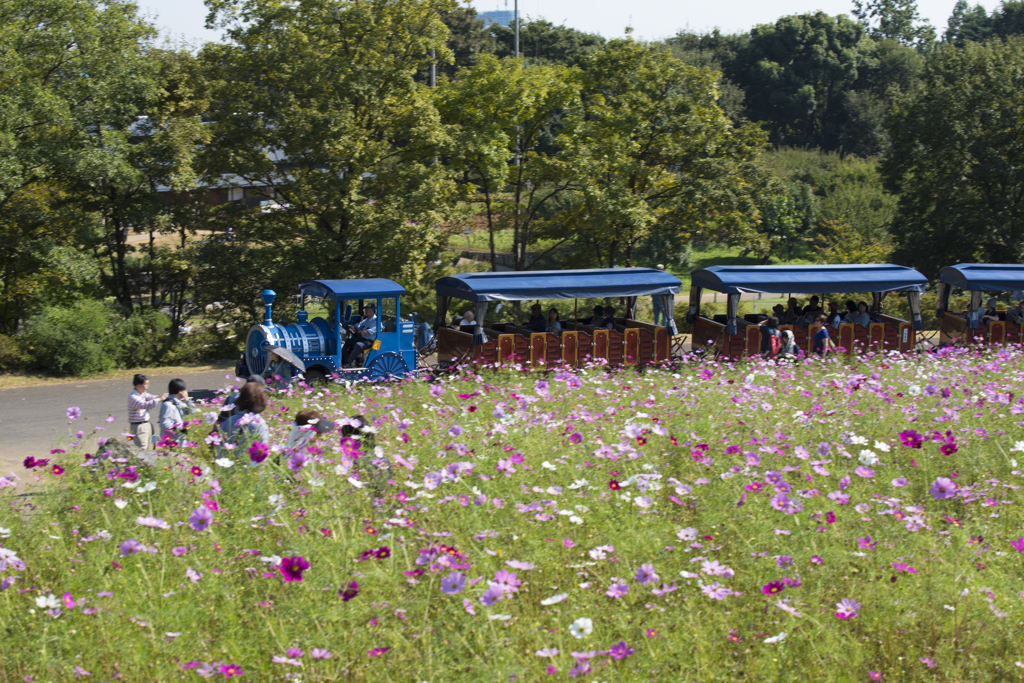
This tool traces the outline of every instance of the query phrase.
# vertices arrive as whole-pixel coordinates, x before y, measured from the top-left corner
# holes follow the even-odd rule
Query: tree
[[[926,20],[922,20],[918,11],[916,0],[854,0],[853,16],[867,29],[869,35],[876,40],[890,39],[895,40],[904,45],[917,47],[923,49],[931,45],[935,39],[935,30]]]
[[[540,228],[554,224],[562,212],[553,210],[560,197],[575,187],[574,175],[559,155],[559,146],[554,141],[559,132],[563,114],[579,109],[579,74],[559,65],[539,65],[525,69],[521,60],[483,56],[477,66],[462,70],[455,80],[438,88],[438,105],[445,123],[453,126],[455,141],[445,162],[473,186],[486,218],[490,239],[492,269],[496,269],[495,235],[502,230],[511,230],[516,271],[527,269],[527,250]]]
[[[581,201],[573,226],[578,238],[592,247],[594,260],[605,267],[634,264],[635,250],[657,232],[673,232],[686,238],[712,231],[739,234],[757,223],[756,195],[766,187],[769,179],[757,162],[766,142],[763,133],[754,124],[735,125],[717,104],[719,73],[684,64],[663,49],[626,39],[611,41],[605,50],[584,60],[583,114],[569,117],[559,142],[579,179]]]
[[[65,206],[70,197],[61,183],[76,172],[86,173],[107,162],[94,143],[107,129],[129,126],[139,112],[137,104],[148,96],[153,86],[146,48],[156,31],[138,16],[136,5],[118,0],[5,0],[0,8],[0,181],[0,330],[14,331],[30,311],[48,303],[42,283],[51,280],[54,259],[64,252],[54,250],[72,246],[76,229],[87,217],[69,214]],[[69,297],[80,288],[70,287]]]
[[[597,52],[605,45],[605,39],[599,35],[586,33],[563,25],[556,26],[551,22],[541,19],[537,19],[524,21],[520,18],[520,56],[529,64],[559,64],[569,66],[578,66],[587,55]],[[495,54],[499,57],[514,56],[514,27],[492,24],[489,28],[497,43]]]
[[[848,114],[846,103],[847,94],[860,86],[862,77],[875,65],[874,44],[861,25],[842,15],[835,17],[818,13],[783,17],[774,24],[756,26],[752,31],[749,44],[727,75],[745,89],[747,112],[752,119],[764,122],[775,145],[819,146],[827,150],[837,149]]]
[[[261,282],[284,292],[303,279],[383,276],[414,279],[441,242],[438,226],[453,218],[459,189],[445,166],[434,161],[452,143],[425,86],[415,81],[415,74],[431,63],[431,50],[441,64],[452,60],[441,13],[455,9],[451,0],[302,0],[286,4],[274,0],[210,1],[209,25],[224,26],[231,43],[206,46],[203,56],[214,79],[207,181],[222,183],[222,173],[233,174],[284,206],[283,210],[226,212],[224,221],[234,227],[239,240],[258,252],[251,257],[263,267]],[[256,289],[233,301],[236,306],[251,305]]]
[[[992,20],[984,7],[978,4],[971,8],[966,0],[958,0],[947,23],[947,28],[943,36],[943,41],[962,47],[966,41],[983,42],[991,37],[993,33]]]
[[[942,266],[962,262],[1019,262],[1024,255],[1024,172],[1020,169],[1024,153],[1024,132],[1020,125],[1020,113],[1024,108],[1024,45],[1019,41],[993,41],[985,44],[967,43],[961,50],[947,44],[931,55],[919,86],[896,97],[888,124],[893,147],[883,160],[883,175],[888,190],[900,197],[892,231],[896,241],[895,260],[918,267],[932,278]]]
[[[491,32],[472,7],[457,7],[449,11],[442,11],[439,16],[449,30],[448,45],[453,58],[448,62],[435,65],[437,77],[453,78],[460,69],[474,66],[482,54],[493,54],[498,45]],[[420,82],[429,83],[429,67],[419,71],[416,78]]]

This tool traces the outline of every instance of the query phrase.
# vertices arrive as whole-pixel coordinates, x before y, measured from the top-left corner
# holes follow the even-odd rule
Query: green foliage
[[[831,220],[823,220],[821,226],[821,231],[816,238],[819,262],[827,264],[859,264],[884,263],[889,262],[893,247],[892,242],[888,237],[881,239],[873,238],[844,223]]]
[[[101,302],[89,300],[65,307],[47,307],[40,313],[28,319],[23,337],[26,350],[31,354],[39,367],[57,375],[85,375],[109,370],[116,366],[116,352],[112,346],[110,333],[115,324],[113,312]]]
[[[750,42],[741,59],[736,60],[730,76],[745,88],[747,109],[751,117],[768,124],[773,144],[818,145],[829,150],[837,148],[847,114],[844,102],[848,92],[856,89],[860,80],[875,66],[874,43],[866,34],[862,26],[843,15],[834,17],[819,12],[784,17],[773,23],[752,28]]]
[[[7,335],[0,334],[0,371],[4,372],[8,372],[22,369],[30,362],[30,358],[26,355],[22,349],[18,339]]]
[[[580,181],[580,200],[574,221],[579,241],[592,251],[593,262],[603,267],[634,264],[636,248],[658,232],[675,233],[683,238],[705,234],[740,234],[757,222],[756,196],[770,183],[758,162],[766,141],[760,129],[747,123],[736,127],[718,105],[718,73],[684,64],[666,51],[627,40],[615,40],[603,51],[588,58],[583,65],[582,116],[568,118],[562,143]]]
[[[919,86],[896,97],[888,126],[893,148],[883,161],[882,170],[888,190],[899,195],[898,211],[892,231],[898,245],[894,257],[898,262],[916,266],[931,278],[942,266],[959,262],[1016,263],[1024,257],[1024,180],[1017,168],[1024,152],[1024,137],[1020,125],[1020,112],[1024,104],[1024,46],[1018,41],[995,41],[985,44],[967,43],[962,50],[946,44],[931,56]]]
[[[114,326],[108,339],[108,348],[113,352],[120,367],[140,367],[154,364],[160,359],[168,345],[171,320],[166,314],[159,310],[147,309],[119,320]]]
[[[923,49],[928,47],[935,41],[935,29],[919,16],[916,0],[854,0],[853,16],[863,24],[871,36],[877,40],[888,39],[897,41],[904,45],[918,47]]]
[[[528,64],[559,64],[569,66],[580,66],[586,56],[600,51],[606,44],[605,39],[599,35],[586,33],[563,25],[556,26],[552,23],[543,19],[524,21],[520,18],[519,55]],[[514,52],[514,27],[492,24],[488,29],[496,42],[495,54],[499,57],[512,57]]]
[[[224,168],[239,174],[288,205],[275,212],[229,212],[222,219],[222,227],[233,226],[240,241],[269,253],[262,257],[264,282],[281,283],[288,289],[301,279],[320,277],[414,276],[442,242],[436,227],[452,219],[459,194],[450,169],[433,160],[453,142],[439,118],[428,89],[414,80],[415,74],[429,64],[432,49],[441,64],[451,60],[446,27],[438,13],[456,8],[450,0],[373,0],[365,2],[307,0],[285,5],[269,0],[247,0],[241,3],[211,2],[211,17],[225,27],[231,43],[205,46],[203,58],[214,81],[208,166],[210,182],[218,182]],[[260,288],[230,302],[242,307]],[[287,156],[287,172],[283,171],[274,155]]]

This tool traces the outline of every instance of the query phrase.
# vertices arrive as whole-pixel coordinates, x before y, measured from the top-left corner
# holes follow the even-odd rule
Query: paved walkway
[[[127,396],[132,391],[130,379],[113,379],[6,389],[0,390],[0,476],[9,475],[12,471],[20,477],[26,474],[21,463],[28,456],[45,458],[51,448],[57,447],[58,440],[69,442],[77,430],[92,432],[94,427],[105,427],[104,433],[120,434],[127,426]],[[214,390],[234,382],[234,373],[228,369],[178,375],[188,385],[190,396],[197,398],[211,398]],[[173,376],[153,375],[150,379],[151,393],[163,394]],[[82,417],[70,424],[66,417],[66,408],[76,406],[82,410]],[[151,412],[151,422],[156,426],[160,412],[158,408]],[[118,420],[109,424],[104,420],[112,414]]]

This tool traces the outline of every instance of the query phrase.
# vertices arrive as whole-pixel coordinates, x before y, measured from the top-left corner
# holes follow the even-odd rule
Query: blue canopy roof
[[[465,273],[443,278],[435,282],[435,289],[439,295],[475,302],[490,301],[508,301],[542,299],[565,299],[678,294],[681,283],[679,279],[667,272],[649,268],[614,268],[604,269],[533,271],[481,272]]]
[[[960,264],[944,267],[940,270],[939,277],[942,282],[967,290],[978,291],[1008,291],[1024,289],[1024,265],[1018,264]]]
[[[300,292],[314,296],[326,297],[331,296],[342,299],[353,299],[373,297],[399,296],[406,291],[402,286],[388,279],[382,278],[373,278],[371,279],[353,279],[305,281],[298,284],[297,288]]]
[[[911,268],[889,264],[871,264],[851,265],[790,265],[768,266],[713,266],[695,271],[691,275],[692,285],[714,291],[726,293],[838,293],[911,291],[923,292],[927,284],[925,276]]]

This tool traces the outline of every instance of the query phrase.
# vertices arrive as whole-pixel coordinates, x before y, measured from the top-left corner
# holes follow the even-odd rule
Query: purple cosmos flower
[[[811,561],[813,564],[820,565],[824,564],[824,559],[817,555],[813,555],[811,558]]]
[[[646,585],[658,581],[660,577],[656,574],[652,564],[646,563],[648,564],[642,564],[637,570],[634,578],[639,584]]]
[[[202,579],[202,573],[195,571],[193,568],[189,567],[186,570],[186,579],[187,577],[191,583],[196,583]]]
[[[673,581],[671,585],[666,584],[662,583],[661,588],[656,588],[651,591],[657,597],[661,597],[677,590],[676,582]]]
[[[135,539],[127,539],[120,547],[121,556],[128,556],[136,553],[144,547]]]
[[[466,576],[458,572],[452,572],[441,580],[440,590],[444,593],[450,595],[458,594],[464,590],[466,582]]]
[[[481,595],[479,599],[482,604],[489,607],[502,598],[504,592],[499,586],[491,586]]]
[[[287,467],[291,470],[296,472],[302,469],[308,460],[309,456],[306,452],[301,450],[293,453],[287,462]]]
[[[454,438],[458,437],[462,434],[462,430],[461,426],[456,424],[452,426],[448,429],[448,434]]]
[[[285,582],[290,582],[295,581],[300,583],[303,579],[302,574],[310,568],[310,564],[302,555],[295,555],[295,556],[283,558],[278,568],[281,575]]]
[[[783,480],[783,476],[781,472],[775,471],[769,471],[765,476],[766,480],[773,485],[779,485]]]
[[[622,583],[613,583],[605,593],[609,598],[618,599],[626,595],[629,590],[628,584]]]
[[[922,657],[918,660],[927,667],[930,668],[934,668],[936,665],[932,659]]]
[[[582,442],[583,438],[582,434],[578,432],[574,432],[574,433],[570,435],[569,440],[571,444],[578,444]]]
[[[863,478],[869,479],[874,477],[876,473],[872,469],[865,466],[858,466],[854,471],[854,473]]]
[[[900,477],[892,480],[891,485],[898,488],[900,487],[904,487],[908,485],[908,480],[904,477]]]
[[[345,589],[339,590],[338,595],[342,598],[343,602],[347,602],[354,598],[358,595],[359,591],[358,583],[356,581],[352,581]]]
[[[624,641],[622,641],[610,647],[609,654],[614,660],[621,660],[635,653],[634,649],[629,647]]]
[[[200,507],[193,512],[189,518],[189,524],[192,529],[198,532],[202,532],[208,529],[213,520],[213,514],[207,507]]]
[[[515,569],[520,570],[531,570],[535,568],[534,563],[522,561],[514,560],[506,561],[506,565]]]
[[[540,657],[554,657],[558,656],[559,652],[558,648],[544,648],[535,652],[536,655]]]
[[[1011,542],[1011,546],[1018,552],[1024,553],[1024,537],[1023,537]]]
[[[774,595],[779,593],[783,591],[785,587],[781,581],[775,581],[764,585],[761,590],[763,594],[768,595]]]
[[[699,584],[700,587],[703,593],[712,599],[721,600],[731,595],[736,594],[732,590],[719,584],[719,582],[715,582],[710,585]]]
[[[293,658],[300,658],[304,656],[304,652],[300,649],[296,648],[289,648],[286,652],[286,656]]]
[[[62,602],[65,608],[69,610],[73,610],[76,604],[70,592],[65,592],[62,597]]]
[[[181,546],[179,546],[172,549],[172,554],[176,557],[182,556],[188,552],[188,548]]]
[[[782,568],[788,567],[793,564],[793,558],[788,555],[781,555],[776,557],[776,561],[777,567]]]
[[[310,654],[313,659],[329,659],[332,657],[332,653],[325,649],[317,648],[313,648]]]
[[[953,481],[948,478],[942,477],[938,477],[933,483],[929,490],[936,500],[942,500],[950,498],[956,495],[957,486]]]
[[[81,412],[80,408],[76,407],[69,407],[66,411],[66,415],[69,420],[76,420],[81,416]]]

